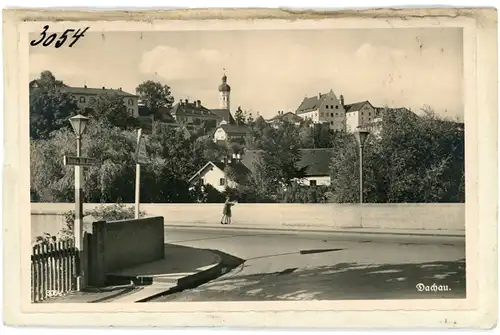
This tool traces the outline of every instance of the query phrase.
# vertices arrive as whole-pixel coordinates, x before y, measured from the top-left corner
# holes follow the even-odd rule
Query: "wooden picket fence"
[[[77,251],[72,240],[69,240],[41,245],[37,245],[33,247],[31,259],[31,302],[39,302],[51,297],[60,296],[72,291],[76,291],[76,281],[79,263]]]

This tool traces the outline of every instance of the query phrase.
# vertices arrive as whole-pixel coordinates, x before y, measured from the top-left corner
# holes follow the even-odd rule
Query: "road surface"
[[[166,228],[165,234],[167,243],[218,250],[245,260],[242,264],[230,272],[197,288],[159,297],[152,301],[231,301],[300,300],[388,299],[465,298],[465,238],[363,234],[355,233],[351,234],[304,232],[286,232],[231,230],[229,226],[219,229]],[[423,288],[423,292],[417,289],[418,284]]]

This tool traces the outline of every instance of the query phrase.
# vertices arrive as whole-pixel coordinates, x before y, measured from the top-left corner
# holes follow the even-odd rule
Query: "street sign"
[[[139,134],[138,140],[138,144],[137,151],[136,160],[137,164],[147,164],[148,162],[148,158],[146,149],[146,145],[143,137]]]
[[[86,167],[94,166],[98,164],[98,161],[95,159],[85,157],[65,156],[64,157],[64,165],[73,166],[88,166]]]

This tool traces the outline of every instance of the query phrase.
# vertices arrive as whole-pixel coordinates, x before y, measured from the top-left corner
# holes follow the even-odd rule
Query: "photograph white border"
[[[487,326],[496,320],[497,273],[496,252],[497,244],[496,223],[497,185],[497,21],[496,11],[484,9],[387,9],[320,13],[308,11],[296,14],[285,10],[257,9],[226,10],[204,9],[200,10],[158,11],[125,13],[118,11],[101,12],[95,11],[44,11],[10,10],[4,11],[4,123],[9,126],[4,128],[4,195],[4,253],[4,289],[4,319],[7,324],[26,325],[91,326],[189,326],[298,327],[316,328],[321,327],[414,327]],[[28,94],[29,68],[28,33],[39,30],[44,24],[50,23],[52,31],[62,31],[75,23],[91,26],[92,31],[202,30],[273,29],[310,29],[462,27],[464,35],[464,93],[466,144],[466,275],[467,299],[422,300],[259,302],[199,302],[158,304],[152,303],[130,304],[30,304],[30,260],[29,135],[29,117]]]

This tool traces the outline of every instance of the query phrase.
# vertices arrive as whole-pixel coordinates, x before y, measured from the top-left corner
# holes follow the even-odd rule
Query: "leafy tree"
[[[264,130],[264,134],[261,145],[262,152],[260,155],[260,168],[262,176],[271,190],[275,190],[285,186],[291,185],[292,181],[297,178],[303,178],[304,172],[297,165],[300,159],[300,143],[298,139],[298,132],[296,127],[289,123],[283,123],[277,129],[273,128],[268,128]]]
[[[94,117],[96,119],[101,119],[105,118],[111,125],[124,129],[129,128],[135,128],[138,124],[134,117],[127,111],[127,107],[124,103],[124,98],[116,92],[108,93],[110,92],[105,92],[98,95],[96,99],[91,102],[88,106],[87,111],[88,116]]]
[[[159,82],[148,80],[137,86],[136,91],[140,99],[145,105],[149,109],[150,113],[155,114],[158,118],[161,115],[157,115],[162,107],[169,109],[171,108],[174,101],[174,99],[171,93],[171,89],[168,85],[164,85]]]
[[[463,202],[465,197],[464,188],[464,135],[455,122],[438,118],[432,110],[420,118],[410,112],[387,110],[383,114],[380,136],[370,136],[364,148],[364,197],[366,202],[387,202],[391,203],[406,202]],[[357,202],[359,197],[358,151],[355,137],[347,135],[343,138],[335,138],[336,148],[331,165],[332,187],[332,200],[338,202]]]
[[[236,124],[239,125],[244,125],[246,121],[245,113],[243,111],[240,106],[239,106],[235,112],[234,116]]]
[[[136,136],[134,132],[123,131],[113,126],[105,119],[97,120],[91,119],[82,138],[82,156],[98,159],[99,165],[84,169],[84,180],[83,189],[86,202],[115,202],[120,198],[126,201],[133,201],[134,193],[135,163],[133,159],[136,143]],[[73,131],[68,129],[62,129],[55,132],[52,138],[44,140],[32,141],[30,149],[31,153],[30,166],[32,192],[43,202],[74,202],[74,168],[70,166],[64,166],[62,161],[63,155],[75,155],[75,139]]]
[[[76,101],[71,95],[60,90],[64,85],[61,81],[57,80],[50,71],[43,71],[38,79],[33,80],[30,84],[29,94],[30,102],[30,138],[35,139],[45,139],[49,137],[52,132],[62,128],[70,127],[68,118],[78,113],[78,109]]]

